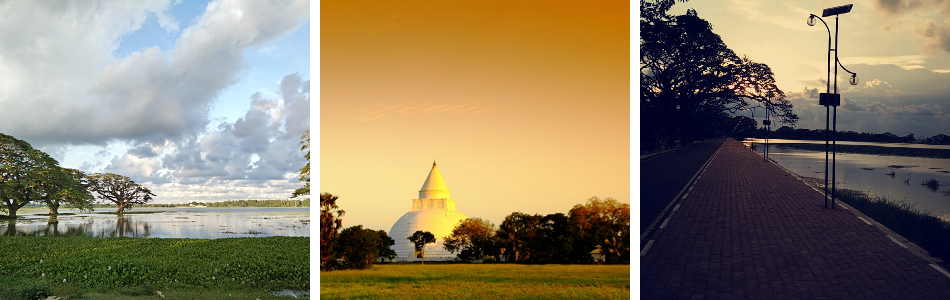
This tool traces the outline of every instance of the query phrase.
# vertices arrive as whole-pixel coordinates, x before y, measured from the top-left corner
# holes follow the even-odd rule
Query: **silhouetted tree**
[[[776,121],[793,125],[799,119],[792,111],[792,106],[783,93],[775,84],[772,71],[767,65],[754,62],[747,58],[740,58],[722,42],[719,36],[712,32],[712,26],[692,9],[688,10],[686,15],[672,16],[666,13],[676,1],[671,0],[641,1],[640,30],[640,66],[641,138],[643,147],[664,147],[677,139],[692,138],[701,131],[696,128],[708,128],[710,124],[721,123],[726,113],[734,113],[750,106],[749,101],[756,102],[774,114]]]
[[[376,262],[379,256],[379,248],[383,244],[377,231],[369,229],[365,229],[360,225],[356,225],[342,230],[334,243],[333,248],[336,257],[341,258],[345,261],[342,267],[349,269],[366,269]]]
[[[395,251],[390,248],[396,243],[387,233],[385,230],[379,230],[375,232],[379,238],[379,243],[377,247],[377,259],[381,260],[386,259],[391,260],[396,258],[397,255]]]
[[[333,252],[333,242],[342,226],[342,218],[345,214],[344,210],[339,209],[336,203],[338,197],[328,193],[322,193],[320,201],[320,221],[321,263],[320,265],[322,270],[331,257]]]
[[[416,231],[410,236],[406,238],[414,244],[416,251],[421,251],[420,257],[422,258],[422,264],[424,264],[425,253],[424,248],[425,244],[435,243],[436,239],[434,235],[430,232],[426,231]]]
[[[506,261],[523,263],[529,261],[532,257],[531,247],[534,246],[535,239],[542,217],[538,215],[530,215],[518,212],[514,212],[507,216],[499,226],[496,234],[501,241],[504,248],[502,255],[506,258]]]

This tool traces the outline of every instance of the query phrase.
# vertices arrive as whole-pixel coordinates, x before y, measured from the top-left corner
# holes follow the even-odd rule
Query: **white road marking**
[[[857,217],[860,219],[864,222],[869,225],[872,225],[872,223],[871,223],[865,219],[861,217]]]
[[[930,264],[931,268],[932,267],[941,273],[948,277],[950,277],[950,273],[949,273],[945,270],[939,266],[935,264]]]
[[[652,246],[654,244],[655,240],[649,240],[647,244],[645,246],[643,250],[641,250],[641,257],[645,255]]]
[[[896,240],[896,239],[889,235],[885,235],[895,243],[899,245],[904,248],[907,248],[907,246]]]

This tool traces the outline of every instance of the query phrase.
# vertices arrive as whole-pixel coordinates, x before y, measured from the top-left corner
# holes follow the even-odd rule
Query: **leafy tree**
[[[322,270],[333,254],[333,245],[334,239],[338,236],[338,232],[342,226],[342,218],[345,214],[344,210],[339,209],[336,203],[338,197],[328,193],[322,193],[320,203],[320,232],[321,260],[320,265]]]
[[[55,212],[61,200],[81,208],[88,208],[88,202],[83,202],[86,192],[82,187],[75,183],[66,171],[60,167],[58,162],[47,154],[39,150],[34,149],[29,143],[4,134],[0,134],[0,201],[4,202],[0,208],[9,212],[9,217],[15,218],[17,210],[34,201],[42,201],[50,204],[51,212]]]
[[[378,259],[380,245],[383,244],[377,231],[369,229],[365,229],[360,225],[356,225],[342,230],[333,246],[334,253],[340,258],[344,259],[344,268],[365,269],[371,266]]]
[[[425,253],[424,248],[425,244],[435,243],[436,239],[434,235],[430,232],[426,231],[416,231],[410,236],[406,238],[414,244],[416,251],[421,251],[420,257],[422,258],[422,264],[424,264]]]
[[[458,223],[449,236],[443,237],[443,241],[444,249],[452,253],[458,252],[457,257],[464,260],[469,260],[497,255],[497,244],[495,234],[495,225],[488,221],[480,218],[468,218]]]
[[[295,198],[299,196],[310,195],[310,151],[308,150],[305,156],[308,162],[304,167],[300,169],[299,181],[306,182],[304,186],[295,190],[291,197],[291,198]],[[301,138],[303,139],[300,143],[302,146],[301,151],[309,149],[310,145],[310,133],[308,129],[305,134]]]
[[[624,250],[622,245],[630,245],[630,204],[621,203],[611,198],[601,199],[592,196],[585,205],[575,205],[569,212],[568,217],[570,226],[569,230],[574,239],[571,259],[576,262],[583,262],[591,260],[589,253],[599,244],[606,249],[612,247],[620,252],[619,257],[607,256],[607,263],[624,263],[629,256],[629,246]],[[606,240],[611,240],[617,238],[613,245],[607,245]]]
[[[46,192],[40,197],[46,203],[50,210],[50,214],[58,214],[58,209],[62,204],[81,210],[92,210],[92,205],[95,198],[90,192],[91,185],[83,172],[75,169],[68,169],[57,167],[50,170],[48,180],[44,184],[40,185]]]
[[[126,209],[131,209],[133,205],[140,204],[145,204],[151,201],[154,194],[146,187],[140,184],[136,183],[130,178],[125,176],[109,173],[96,173],[88,176],[90,187],[92,191],[98,194],[99,199],[114,203],[117,207],[116,213],[120,214]]]
[[[753,101],[773,113],[778,122],[793,125],[799,119],[792,111],[792,106],[783,93],[775,84],[773,73],[768,66],[738,56],[724,44],[720,37],[712,32],[711,24],[699,17],[695,10],[689,9],[686,15],[673,16],[666,14],[675,2],[674,0],[641,0],[640,12],[640,68],[641,138],[645,147],[652,145],[665,147],[675,140],[698,137],[699,128],[705,128],[712,124],[726,124],[727,113],[733,113],[750,107],[749,101]]]
[[[504,219],[496,233],[505,248],[502,254],[507,261],[516,262],[526,262],[530,260],[532,251],[530,251],[537,233],[542,217],[538,215],[530,215],[518,212],[513,212]]]
[[[534,256],[539,263],[570,263],[570,254],[573,248],[573,239],[570,235],[570,228],[569,218],[561,212],[544,216],[539,222],[537,232],[537,238],[531,247],[528,248],[534,252]]]
[[[383,259],[394,260],[397,256],[396,252],[390,248],[395,245],[395,241],[389,236],[385,230],[379,230],[375,232],[379,235],[379,243],[377,249],[377,257],[381,262]]]

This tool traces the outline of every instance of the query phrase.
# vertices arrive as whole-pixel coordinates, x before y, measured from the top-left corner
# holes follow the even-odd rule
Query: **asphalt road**
[[[724,142],[726,139],[717,139],[688,147],[679,152],[673,152],[656,157],[647,159],[640,162],[640,212],[641,234],[645,231],[650,224],[655,220],[662,211]]]

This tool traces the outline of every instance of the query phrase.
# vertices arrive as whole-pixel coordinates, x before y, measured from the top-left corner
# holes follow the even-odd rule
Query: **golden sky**
[[[628,1],[320,1],[320,191],[340,196],[339,205],[346,213],[343,225],[387,230],[403,214],[408,211],[435,159],[459,211],[470,217],[482,217],[498,225],[506,215],[516,211],[532,214],[567,213],[571,207],[594,196],[630,203],[630,9]]]

